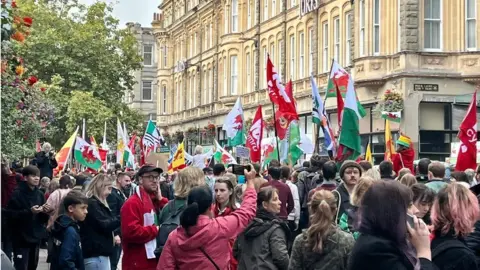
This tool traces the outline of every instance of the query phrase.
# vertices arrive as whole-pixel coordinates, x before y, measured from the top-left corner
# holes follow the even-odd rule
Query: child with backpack
[[[51,258],[51,266],[50,270],[55,270],[74,269],[83,270],[84,268],[83,254],[82,253],[78,222],[84,221],[87,213],[88,201],[87,197],[79,191],[70,191],[65,197],[61,205],[60,214],[53,225],[52,234],[54,246]]]

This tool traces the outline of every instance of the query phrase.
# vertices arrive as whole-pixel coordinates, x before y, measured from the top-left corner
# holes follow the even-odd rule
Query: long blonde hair
[[[363,197],[367,190],[372,186],[375,181],[379,181],[380,180],[375,180],[369,176],[365,176],[360,178],[358,182],[355,186],[350,197],[350,201],[352,206],[360,207]]]
[[[102,199],[102,193],[105,187],[109,186],[113,186],[113,178],[112,178],[105,174],[101,173],[94,177],[88,185],[85,191],[87,198],[90,198],[94,196],[103,203],[107,206],[109,206],[108,205],[105,199]]]
[[[314,193],[310,202],[309,203],[310,221],[311,225],[306,232],[306,247],[314,252],[321,253],[323,250],[324,242],[330,234],[333,229],[333,223],[336,215],[337,201],[332,192],[325,190],[321,190]]]
[[[179,172],[174,182],[174,196],[178,198],[187,198],[188,194],[192,188],[198,186],[206,184],[205,180],[205,176],[202,170],[196,167],[190,166]]]

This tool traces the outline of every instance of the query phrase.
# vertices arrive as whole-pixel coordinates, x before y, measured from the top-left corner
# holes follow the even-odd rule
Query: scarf
[[[258,218],[264,221],[268,221],[279,220],[279,218],[274,214],[268,211],[262,207],[260,207],[259,209],[258,207],[256,214],[256,218]]]

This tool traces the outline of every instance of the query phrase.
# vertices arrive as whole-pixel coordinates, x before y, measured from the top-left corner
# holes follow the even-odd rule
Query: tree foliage
[[[133,112],[122,103],[122,97],[126,90],[132,88],[135,83],[133,72],[141,67],[141,58],[135,37],[126,29],[119,29],[118,20],[112,16],[112,7],[100,1],[88,6],[80,4],[75,0],[56,1],[40,0],[20,0],[22,12],[36,18],[36,22],[31,28],[31,34],[21,51],[21,55],[41,80],[56,87],[48,92],[48,96],[54,103],[59,113],[53,124],[58,130],[51,142],[58,147],[67,139],[73,129],[85,118],[88,126],[87,133],[98,137],[100,130],[103,137],[103,124],[105,120],[116,123],[116,117],[120,117],[119,112],[133,117],[130,125],[136,127],[144,121],[138,112]],[[112,133],[109,127],[109,138],[116,138]]]
[[[130,132],[139,132],[142,128],[142,121],[143,117],[135,111],[129,110],[125,105],[125,114],[122,110],[117,114],[108,107],[105,102],[94,97],[92,92],[73,91],[68,104],[67,113],[67,130],[69,134],[73,133],[77,127],[82,127],[84,118],[86,122],[86,129],[88,132],[88,136],[94,136],[98,143],[103,140],[104,132],[104,128],[105,120],[107,123],[107,137],[109,141],[116,140],[117,124],[117,116],[121,123],[125,123],[125,124]],[[88,107],[84,105],[88,103]]]
[[[24,41],[29,38],[30,28],[34,19],[30,17],[23,17],[21,12],[16,7],[16,3],[11,1],[2,1],[1,54],[1,78],[2,82],[1,105],[1,151],[3,156],[11,159],[15,159],[32,155],[35,150],[36,140],[40,140],[51,135],[53,130],[52,121],[54,120],[55,110],[45,93],[47,86],[37,78],[29,67],[19,55],[19,51],[24,47]]]

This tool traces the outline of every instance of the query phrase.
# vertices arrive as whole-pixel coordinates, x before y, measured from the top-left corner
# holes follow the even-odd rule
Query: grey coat
[[[352,235],[343,231],[335,226],[335,228],[323,243],[323,251],[320,253],[315,252],[306,247],[306,232],[297,236],[294,242],[289,266],[289,270],[303,269],[304,270],[346,270],[349,255],[353,247],[355,242]]]
[[[284,270],[288,269],[289,259],[287,248],[287,244],[288,226],[281,221],[277,220],[267,221],[256,217],[247,227],[243,233],[238,236],[233,248],[233,255],[238,261],[238,270],[275,270],[277,269]]]

